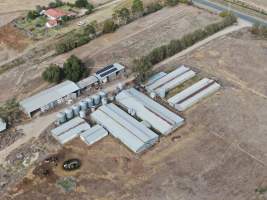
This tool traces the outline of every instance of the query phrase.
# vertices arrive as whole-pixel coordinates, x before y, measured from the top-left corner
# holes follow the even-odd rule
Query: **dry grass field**
[[[267,9],[267,1],[265,0],[242,0],[243,2],[253,5],[257,7],[264,8],[266,11]]]
[[[266,58],[267,41],[256,39],[245,29],[218,39],[194,51],[185,57],[174,57],[161,67],[174,67],[184,63],[193,66],[200,71],[200,76],[216,77],[223,87],[218,93],[208,98],[182,114],[186,117],[186,124],[170,136],[161,138],[159,143],[141,156],[134,155],[114,139],[109,136],[95,145],[88,147],[79,140],[74,140],[58,152],[62,159],[58,166],[53,168],[53,173],[46,177],[40,177],[30,170],[23,182],[17,184],[17,186],[9,190],[8,197],[4,198],[13,200],[52,199],[56,195],[58,200],[72,199],[89,200],[99,199],[104,200],[161,200],[165,199],[172,200],[267,200],[267,193],[259,194],[254,189],[267,187],[267,148],[266,144],[267,138],[267,83]],[[69,173],[62,171],[62,160],[75,157],[82,160],[82,169]],[[76,186],[72,191],[66,192],[56,184],[64,177],[72,177]],[[51,141],[49,144],[53,150],[55,144]]]
[[[93,67],[101,67],[110,63],[119,62],[126,65],[127,67],[131,67],[131,62],[134,58],[142,55],[148,52],[153,48],[168,42],[172,39],[181,37],[187,33],[192,32],[198,28],[203,27],[220,19],[218,16],[196,8],[182,5],[177,6],[179,7],[169,8],[165,8],[160,11],[139,19],[127,25],[122,27],[114,33],[105,35],[98,38],[85,45],[67,53],[55,57],[38,65],[32,65],[26,64],[8,71],[5,74],[0,76],[0,88],[2,83],[9,87],[9,94],[0,94],[0,102],[5,100],[15,95],[21,97],[30,95],[34,91],[42,89],[40,86],[44,86],[45,85],[40,75],[45,68],[51,63],[55,63],[62,64],[71,54],[75,54],[86,62],[88,67],[92,68],[92,72],[97,69]]]

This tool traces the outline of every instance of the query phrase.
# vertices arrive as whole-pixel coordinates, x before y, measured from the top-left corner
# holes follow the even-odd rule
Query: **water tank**
[[[112,102],[115,100],[115,96],[112,94],[108,96],[108,100]]]
[[[81,101],[79,104],[82,111],[86,111],[88,107],[88,103],[85,101]]]
[[[123,84],[121,83],[120,82],[117,86],[117,88],[119,91],[123,90]]]
[[[82,110],[79,112],[79,116],[82,118],[85,118],[86,116],[86,111]]]
[[[102,98],[101,101],[102,105],[106,105],[108,101],[106,97]]]
[[[61,124],[67,121],[66,117],[66,113],[62,112],[61,112],[57,114],[57,120],[59,123],[60,124]]]
[[[89,109],[90,108],[94,105],[93,99],[91,98],[86,98],[86,101]]]
[[[92,97],[94,101],[95,106],[96,105],[99,105],[100,103],[100,99],[102,98],[98,95],[93,95]]]
[[[154,99],[156,97],[156,93],[155,92],[151,92],[150,95],[150,97]]]
[[[94,112],[96,109],[96,107],[94,106],[91,107],[91,112]]]
[[[73,117],[73,110],[71,109],[66,109],[65,112],[67,120],[74,118]]]
[[[79,105],[73,105],[72,107],[74,115],[77,116],[79,115],[80,107]]]
[[[100,91],[99,94],[100,97],[103,98],[107,97],[107,93],[103,91]]]

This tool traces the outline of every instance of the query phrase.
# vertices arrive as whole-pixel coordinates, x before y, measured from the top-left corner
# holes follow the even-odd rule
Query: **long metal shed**
[[[167,135],[179,127],[184,123],[184,119],[175,113],[172,112],[149,97],[133,88],[129,88],[131,89],[124,90],[119,93],[116,97],[116,101],[123,106],[134,113],[141,119],[148,122],[155,129],[159,132],[164,135]]]
[[[105,82],[111,80],[113,80],[117,76],[123,72],[125,71],[125,67],[118,63],[114,63],[114,64],[109,65],[99,70],[95,73],[95,75],[101,82]]]
[[[86,131],[80,134],[80,138],[88,145],[91,145],[100,140],[106,136],[108,135],[108,133],[104,128],[99,125],[96,125],[92,127]]]
[[[98,81],[99,81],[97,77],[93,76],[90,76],[88,77],[84,79],[83,79],[77,83],[78,87],[81,89],[90,88],[94,86],[94,85],[98,83]]]
[[[68,80],[67,80],[55,86],[45,90],[41,92],[23,100],[19,103],[23,111],[31,117],[32,113],[35,111],[48,109],[54,106],[58,100],[73,94],[76,96],[78,91],[81,89],[73,82]]]
[[[214,93],[220,89],[220,85],[213,80],[206,78],[204,78],[196,83],[177,94],[169,99],[168,98],[168,103],[175,108],[180,111],[183,111],[187,109],[204,98]]]
[[[89,129],[90,129],[90,125],[82,119],[78,117],[75,118],[63,124],[56,128],[51,130],[52,135],[59,143],[64,144],[77,137],[82,133]]]
[[[149,129],[143,124],[132,117],[115,105],[111,103],[100,107],[99,109],[91,114],[92,119],[96,121],[96,122],[100,124],[110,132],[110,134],[117,138],[131,150],[136,153],[140,153],[147,149],[158,141],[158,135]]]

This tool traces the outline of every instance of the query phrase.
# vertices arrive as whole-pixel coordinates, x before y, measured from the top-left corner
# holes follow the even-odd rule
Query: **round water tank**
[[[156,97],[156,93],[155,92],[151,92],[150,95],[150,97],[154,99]]]
[[[65,122],[66,122],[67,118],[66,120],[66,113],[62,112],[61,112],[57,114],[57,121],[61,124]]]
[[[81,110],[85,111],[86,109],[87,111],[88,105],[88,103],[86,101],[82,101],[79,103]]]
[[[108,100],[113,101],[115,100],[115,96],[113,95],[109,95],[108,98]]]
[[[88,105],[88,108],[91,108],[94,104],[93,99],[91,98],[87,98],[86,101]]]
[[[107,93],[103,91],[100,91],[99,94],[100,97],[103,98],[107,97]]]
[[[106,99],[105,97],[101,99],[101,101],[102,105],[106,105],[108,101],[107,102],[107,97]]]
[[[123,90],[123,84],[121,83],[120,82],[117,86],[117,87],[119,91]]]
[[[73,105],[72,107],[74,115],[77,116],[79,115],[80,107],[79,105]]]
[[[96,105],[100,104],[100,99],[102,98],[98,95],[93,95],[92,97],[94,101],[95,106]]]
[[[91,107],[91,112],[94,112],[96,109],[96,107],[94,106]]]
[[[81,118],[85,118],[86,116],[86,112],[83,110],[82,109],[79,113],[79,115]]]
[[[65,110],[66,116],[66,117],[68,120],[73,118],[73,110],[71,109],[67,109]]]

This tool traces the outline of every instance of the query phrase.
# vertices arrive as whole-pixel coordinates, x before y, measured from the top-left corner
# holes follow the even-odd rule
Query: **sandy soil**
[[[45,199],[57,196],[59,200],[72,199],[91,200],[95,199],[122,200],[160,200],[164,199],[173,200],[179,199],[204,200],[224,199],[229,200],[266,200],[267,194],[257,194],[254,189],[261,187],[267,187],[267,148],[266,144],[267,138],[267,109],[266,50],[266,41],[254,39],[246,29],[244,30],[222,37],[202,47],[183,57],[176,57],[163,65],[164,69],[168,66],[177,66],[182,63],[190,65],[200,70],[200,76],[216,77],[223,87],[219,92],[198,104],[184,113],[187,124],[169,136],[161,138],[158,144],[141,156],[134,155],[116,140],[109,136],[95,145],[88,147],[79,140],[75,140],[59,151],[66,158],[79,158],[82,162],[82,168],[74,172],[69,173],[62,171],[61,164],[53,168],[53,175],[41,179],[28,172],[26,184],[22,184],[10,191],[9,196],[17,200]],[[59,178],[73,176],[77,185],[73,191],[66,193],[57,187],[56,182]],[[180,139],[173,139],[177,136],[181,136]]]
[[[130,67],[132,61],[134,57],[140,56],[153,48],[168,42],[172,39],[181,37],[185,34],[190,32],[198,28],[214,22],[220,19],[215,15],[211,14],[197,8],[179,5],[181,6],[171,8],[167,8],[138,20],[121,28],[113,34],[108,34],[94,40],[88,44],[78,48],[66,54],[61,55],[39,65],[33,65],[28,63],[17,68],[11,70],[0,76],[0,83],[4,83],[9,89],[9,94],[0,94],[0,102],[5,100],[14,95],[20,95],[19,97],[29,96],[32,91],[40,90],[44,86],[48,86],[41,79],[40,75],[45,68],[51,63],[56,63],[61,64],[73,53],[84,60],[91,69],[95,70],[95,67],[101,67],[108,64],[116,62],[120,62]]]

